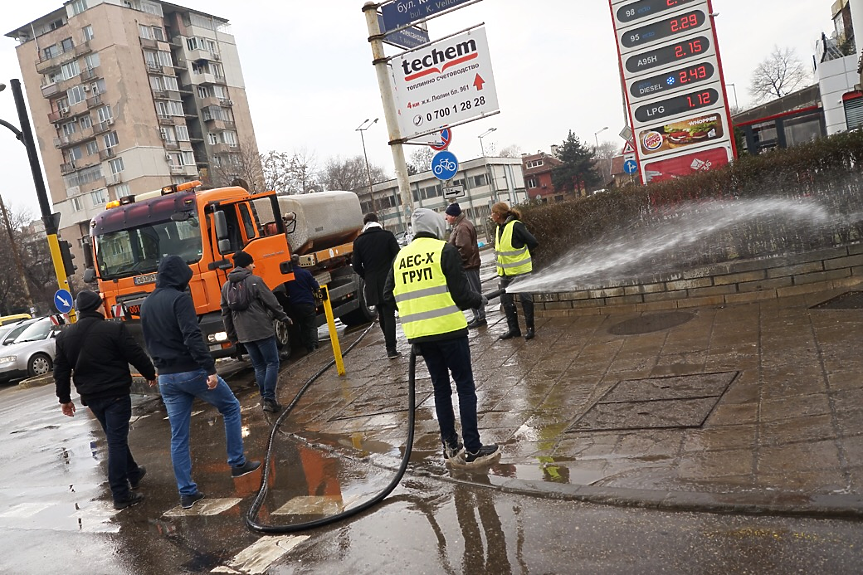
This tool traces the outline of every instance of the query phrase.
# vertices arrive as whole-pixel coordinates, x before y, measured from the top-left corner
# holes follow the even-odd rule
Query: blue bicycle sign
[[[456,175],[459,166],[457,158],[452,152],[446,151],[440,151],[433,157],[431,165],[434,176],[438,179],[444,181],[450,180]]]

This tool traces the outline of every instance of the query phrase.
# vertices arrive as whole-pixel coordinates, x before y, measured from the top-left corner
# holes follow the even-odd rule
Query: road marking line
[[[215,568],[210,572],[217,573],[241,573],[255,575],[265,573],[271,564],[290,551],[300,543],[306,541],[310,536],[297,536],[288,535],[284,536],[265,536],[236,555],[227,565]]]
[[[171,517],[186,516],[209,516],[216,515],[225,511],[238,504],[243,499],[237,498],[207,499],[206,498],[196,503],[191,509],[184,509],[179,505],[164,513],[163,516]]]
[[[53,505],[55,503],[47,502],[35,502],[33,503],[22,503],[14,506],[8,510],[0,514],[0,518],[28,518],[33,516]]]

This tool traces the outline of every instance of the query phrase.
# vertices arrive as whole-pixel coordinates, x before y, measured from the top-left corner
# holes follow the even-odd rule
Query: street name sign
[[[430,39],[428,31],[414,26],[386,34],[382,41],[398,48],[410,49],[415,48],[424,44],[428,43]],[[382,16],[378,13],[378,21],[380,29],[384,31],[384,24]]]
[[[443,128],[497,113],[499,109],[485,27],[479,27],[392,58],[391,70],[399,123],[402,139],[409,139],[439,131]]]
[[[432,16],[436,14],[470,2],[473,0],[396,0],[382,6],[381,9],[384,25],[381,32],[386,32]]]

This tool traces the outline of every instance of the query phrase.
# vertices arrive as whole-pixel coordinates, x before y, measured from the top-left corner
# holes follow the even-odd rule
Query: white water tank
[[[292,253],[301,255],[353,241],[363,228],[363,215],[358,197],[355,193],[346,191],[329,191],[277,197],[287,230],[294,228],[293,232],[288,234],[288,240]],[[290,218],[294,218],[296,225],[291,223]]]

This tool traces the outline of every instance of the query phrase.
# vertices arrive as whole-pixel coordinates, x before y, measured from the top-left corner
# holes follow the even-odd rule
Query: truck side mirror
[[[96,276],[95,269],[91,267],[85,269],[83,276],[83,281],[86,283],[90,283],[96,280]]]
[[[216,237],[219,242],[220,249],[221,251],[221,241],[229,239],[229,231],[226,216],[224,212],[217,210],[214,213],[216,233]]]

